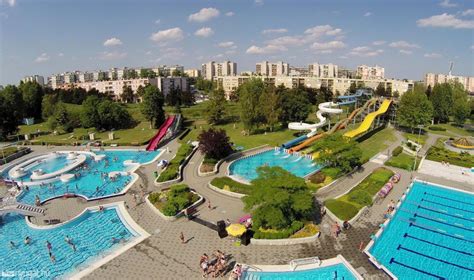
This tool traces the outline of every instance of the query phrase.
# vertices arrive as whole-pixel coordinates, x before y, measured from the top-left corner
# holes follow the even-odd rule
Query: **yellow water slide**
[[[386,113],[388,109],[392,102],[391,100],[383,100],[382,104],[378,110],[367,115],[359,127],[351,131],[345,132],[344,136],[352,138],[357,136],[367,131],[368,131],[376,117],[378,116]]]

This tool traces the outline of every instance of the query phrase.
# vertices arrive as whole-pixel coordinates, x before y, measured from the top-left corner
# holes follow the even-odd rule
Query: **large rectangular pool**
[[[384,266],[399,279],[474,279],[474,195],[469,193],[418,181],[415,181],[398,209],[385,229],[369,250],[378,262]]]
[[[242,277],[243,280],[251,280],[255,279],[262,280],[319,280],[338,279],[353,280],[357,279],[345,265],[341,263],[337,264],[319,268],[310,269],[295,271],[271,272],[254,271],[250,272],[245,272]]]

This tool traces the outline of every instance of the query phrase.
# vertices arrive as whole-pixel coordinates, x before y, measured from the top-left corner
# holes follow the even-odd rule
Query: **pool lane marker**
[[[435,243],[421,238],[416,237],[407,233],[406,233],[402,236],[405,238],[411,238],[425,243],[429,244],[446,249],[448,250],[457,252],[465,255],[474,256],[474,254],[469,252],[462,251],[460,250],[454,249],[450,247]]]
[[[400,244],[399,244],[397,248],[397,250],[399,250],[401,249],[427,258],[441,262],[446,264],[460,268],[465,270],[474,271],[474,269],[460,265],[446,261],[442,259],[433,257],[429,255],[424,254],[408,248],[404,247]]]
[[[413,226],[424,230],[443,235],[456,239],[464,241],[471,243],[474,243],[474,241],[466,239],[462,236],[458,235],[452,235],[445,232],[446,231],[442,232],[441,230],[437,229],[436,230],[421,226],[411,222],[408,222],[410,227]]]
[[[432,218],[428,216],[421,215],[417,213],[415,213],[413,214],[415,218],[417,217],[421,218],[435,222],[450,226],[469,231],[474,232],[474,229],[465,227],[464,225],[460,224],[451,224],[444,221],[440,221],[439,219],[433,218]]]
[[[391,258],[389,263],[391,264],[394,263],[402,266],[416,271],[421,273],[435,277],[441,280],[446,280],[446,278],[428,272],[417,268],[403,263],[397,261],[393,258]]]
[[[449,216],[464,220],[472,222],[474,222],[474,217],[472,218],[467,218],[463,217],[463,215],[457,213],[451,214],[444,210],[423,206],[420,204],[415,203],[408,201],[405,202],[407,203],[416,206],[418,207],[416,208],[427,210],[433,212],[438,213]]]
[[[433,201],[426,199],[421,199],[422,203],[424,201],[435,204],[450,208],[466,212],[470,213],[474,213],[474,211],[472,211],[449,205]]]
[[[426,192],[424,192],[424,195],[428,195],[437,197],[452,201],[461,203],[474,206],[474,203],[471,203],[459,200],[454,199],[444,196],[434,194]]]

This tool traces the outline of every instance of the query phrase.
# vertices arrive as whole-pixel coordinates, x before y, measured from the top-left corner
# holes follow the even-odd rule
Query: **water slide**
[[[156,150],[157,147],[160,142],[166,134],[167,131],[169,127],[173,124],[175,117],[176,116],[169,116],[165,121],[160,127],[157,133],[150,141],[146,149],[148,151],[152,151]]]
[[[367,115],[359,127],[351,131],[345,133],[344,136],[351,138],[355,137],[367,131],[368,131],[376,117],[378,116],[386,113],[388,109],[392,102],[391,100],[383,100],[382,104],[378,110]]]

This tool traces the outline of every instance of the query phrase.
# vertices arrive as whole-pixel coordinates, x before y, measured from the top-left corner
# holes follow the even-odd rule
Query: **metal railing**
[[[321,259],[320,261],[319,257],[311,257],[307,258],[303,258],[291,260],[289,264],[293,271],[300,265],[315,264],[319,266],[321,263]]]

